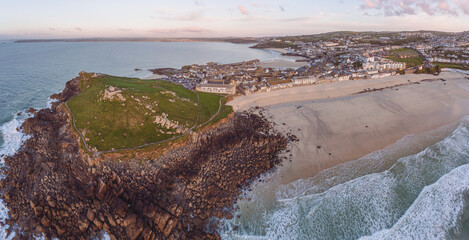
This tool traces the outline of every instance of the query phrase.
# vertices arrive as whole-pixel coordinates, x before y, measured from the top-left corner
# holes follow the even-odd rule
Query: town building
[[[213,93],[226,94],[233,95],[237,92],[236,91],[235,85],[223,84],[197,84],[196,86],[196,90],[202,92]]]
[[[296,85],[305,85],[314,84],[318,81],[316,77],[312,76],[306,76],[302,77],[295,77],[293,80],[293,84]]]

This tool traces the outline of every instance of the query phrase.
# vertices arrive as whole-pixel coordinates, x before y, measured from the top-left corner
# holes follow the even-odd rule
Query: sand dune
[[[292,148],[292,162],[286,162],[280,169],[285,183],[301,178],[313,176],[319,171],[347,161],[353,160],[392,144],[406,135],[423,133],[457,121],[462,117],[469,114],[469,81],[464,75],[456,73],[443,73],[436,77],[429,75],[407,75],[374,80],[346,81],[327,84],[293,88],[237,98],[229,103],[236,109],[244,109],[254,106],[269,106],[268,112],[282,131],[291,131],[298,136],[300,141]],[[407,85],[403,86],[393,87],[378,91],[356,94],[366,88],[381,88],[393,86],[401,84]],[[410,82],[417,82],[424,79],[436,79],[432,81],[423,81],[418,84],[406,84]],[[447,81],[436,80],[441,78]]]

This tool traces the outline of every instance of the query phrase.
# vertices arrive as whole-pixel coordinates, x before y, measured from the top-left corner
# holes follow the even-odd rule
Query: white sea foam
[[[19,149],[21,145],[28,137],[19,130],[19,129],[24,121],[24,117],[19,116],[15,116],[12,120],[0,126],[0,131],[1,131],[4,143],[0,148],[0,155],[11,156]],[[8,217],[8,210],[5,205],[3,201],[0,201],[0,222],[4,222]],[[13,233],[8,236],[6,230],[8,226],[4,226],[0,228],[0,239],[11,239],[16,235]],[[3,156],[0,163],[3,167],[4,161]]]
[[[309,181],[305,184],[300,181],[295,182],[303,190],[286,193],[277,192],[275,200],[256,203],[255,195],[250,195],[251,201],[242,200],[236,205],[240,208],[236,213],[236,217],[227,221],[221,234],[224,239],[356,239],[363,236],[369,236],[373,239],[381,239],[386,236],[392,239],[442,239],[452,236],[458,237],[461,232],[462,224],[468,217],[464,210],[467,206],[469,187],[469,178],[467,174],[469,167],[469,118],[464,118],[457,129],[448,137],[434,145],[416,154],[401,158],[386,170],[375,173],[371,172],[365,175],[350,179],[344,182],[336,177],[346,173],[351,169],[341,168],[337,169],[324,181]],[[350,165],[353,171],[360,170],[371,171],[358,166],[357,170]],[[315,189],[314,183],[325,185]],[[257,189],[255,194],[264,193]],[[267,203],[271,205],[267,207],[261,205]],[[281,187],[279,191],[285,191]]]
[[[415,154],[422,151],[428,146],[430,146],[442,140],[456,129],[458,125],[454,123],[439,128],[419,135],[408,135],[402,138],[395,143],[383,149],[371,153],[354,161],[344,163],[322,171],[312,178],[300,179],[289,184],[281,185],[276,193],[278,200],[285,199],[310,193],[320,193],[334,186],[354,179],[369,174],[380,172],[390,168],[396,161],[403,157]]]
[[[49,96],[47,103],[46,108],[51,108],[52,107],[52,103],[57,102],[59,101],[56,99],[51,99]]]
[[[466,215],[468,210],[469,191],[469,163],[453,170],[441,178],[435,183],[424,188],[419,196],[412,205],[392,228],[377,232],[370,237],[363,237],[362,240],[372,239],[448,239],[449,237],[459,239],[462,232],[462,221],[467,221],[468,216],[464,216],[466,211]]]
[[[15,118],[8,122],[0,126],[0,130],[2,134],[4,142],[0,149],[0,155],[4,155],[9,156],[13,155],[19,148],[21,145],[28,137],[20,131],[18,131],[25,119],[17,116]],[[2,163],[3,165],[3,158]]]
[[[0,200],[0,222],[4,222],[7,218],[8,220],[8,210],[4,204],[4,202]],[[9,237],[6,230],[8,226],[4,226],[0,228],[0,239],[12,239],[15,235],[14,233],[10,234],[10,236]]]

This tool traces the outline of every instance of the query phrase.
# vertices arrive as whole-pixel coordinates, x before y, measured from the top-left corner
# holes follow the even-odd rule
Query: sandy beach
[[[298,179],[313,176],[321,170],[349,161],[359,158],[394,143],[405,136],[413,134],[420,134],[458,121],[464,116],[469,114],[469,81],[464,74],[445,72],[438,76],[426,75],[408,75],[369,80],[348,81],[292,88],[240,97],[228,103],[236,110],[242,110],[254,106],[268,107],[268,113],[280,129],[285,132],[290,131],[299,138],[299,142],[291,148],[291,161],[286,162],[279,168],[284,184]],[[383,90],[362,93],[358,93],[369,88],[387,88]]]
[[[283,48],[268,48],[265,50],[268,50],[276,52],[283,54],[284,53],[288,53],[288,50],[287,50]]]
[[[140,79],[145,80],[156,80],[161,79],[167,77],[166,75],[153,74],[151,75]]]
[[[279,59],[273,59],[262,61],[260,62],[259,66],[266,68],[268,67],[273,68],[279,68],[283,69],[288,68],[297,68],[309,65],[309,63],[307,62],[296,62],[296,60],[304,60],[305,58],[297,56],[288,56],[289,59],[283,59],[277,58]],[[279,48],[270,48],[266,49],[266,50],[279,53],[282,54],[288,53],[289,52],[285,49]]]

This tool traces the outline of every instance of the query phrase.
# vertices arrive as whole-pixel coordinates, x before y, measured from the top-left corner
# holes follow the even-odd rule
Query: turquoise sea
[[[167,67],[179,68],[184,65],[195,64],[204,64],[208,62],[225,63],[230,63],[256,59],[265,60],[280,58],[285,59],[290,59],[273,52],[249,48],[250,44],[238,44],[210,42],[187,42],[183,43],[173,42],[89,42],[77,43],[55,42],[29,43],[15,43],[11,41],[0,41],[0,156],[14,154],[27,137],[17,130],[27,116],[24,112],[30,108],[45,108],[50,102],[49,95],[62,91],[67,81],[77,76],[80,71],[99,72],[114,75],[132,77],[145,77],[151,75],[148,69]],[[0,201],[0,219],[8,216],[7,211]],[[0,226],[0,239],[6,239],[5,228]],[[144,71],[135,71],[136,67]],[[21,116],[16,115],[21,112]]]
[[[220,232],[222,239],[239,240],[297,239],[305,240],[324,239],[353,239],[372,240],[391,239],[395,240],[460,239],[469,239],[469,115],[457,123],[417,136],[407,136],[390,146],[353,161],[324,170],[313,177],[302,179],[286,184],[279,183],[275,173],[265,175],[262,181],[258,182],[247,191],[234,207],[234,218],[223,220],[223,226]]]
[[[303,240],[322,239],[469,239],[469,116],[451,127],[426,133],[420,136],[407,136],[390,146],[361,158],[323,171],[311,178],[297,180],[287,184],[277,183],[275,173],[267,174],[247,191],[233,208],[234,218],[224,220],[220,233],[223,239],[299,239]],[[135,68],[147,69],[162,67],[178,67],[194,63],[202,64],[210,61],[226,63],[255,59],[283,58],[275,53],[251,48],[247,45],[224,43],[71,43],[0,43],[0,143],[0,154],[13,154],[27,137],[16,130],[27,115],[16,116],[18,112],[22,112],[31,107],[38,108],[46,107],[51,94],[61,91],[66,82],[83,70],[132,77],[144,77],[151,74],[147,71],[135,72]],[[0,203],[0,218],[9,217],[5,207]],[[6,232],[1,227],[0,239],[6,239]]]
[[[5,139],[11,140],[11,136],[4,136],[13,125],[18,125],[15,121],[15,114],[31,107],[38,108],[46,107],[50,95],[61,91],[67,81],[77,76],[80,71],[99,72],[114,75],[132,77],[145,77],[152,74],[147,69],[167,67],[179,68],[184,65],[195,64],[204,64],[208,62],[229,63],[255,59],[265,60],[284,57],[273,52],[249,48],[249,44],[238,44],[210,42],[192,42],[186,43],[170,42],[95,42],[73,43],[57,42],[29,43],[0,42],[0,103],[0,125],[3,129],[0,134],[0,148],[9,146],[4,146]],[[134,71],[138,68],[144,71]],[[4,125],[10,122],[8,126]]]

